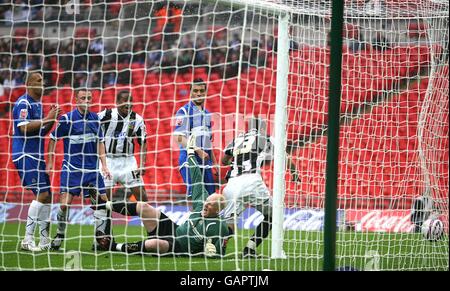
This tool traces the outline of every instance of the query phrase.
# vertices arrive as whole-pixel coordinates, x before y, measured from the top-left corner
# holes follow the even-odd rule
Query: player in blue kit
[[[25,250],[34,251],[47,250],[50,245],[49,234],[51,193],[50,192],[50,182],[48,174],[45,172],[46,166],[44,158],[44,137],[51,129],[60,111],[57,106],[52,106],[47,116],[43,118],[41,99],[43,91],[43,79],[41,73],[33,72],[28,74],[26,83],[27,87],[27,92],[16,101],[13,110],[13,122],[12,159],[20,177],[24,187],[31,190],[36,196],[36,200],[33,200],[28,210],[25,238],[21,241],[21,248]],[[34,239],[35,226],[38,221],[40,228],[40,239],[39,246],[36,247]]]
[[[190,95],[191,101],[179,109],[176,114],[175,129],[173,133],[175,140],[179,145],[180,149],[179,162],[179,167],[180,173],[187,187],[187,195],[192,197],[192,186],[187,159],[186,145],[188,137],[193,133],[196,137],[196,151],[195,156],[203,176],[204,187],[210,195],[215,192],[216,188],[212,168],[216,169],[215,175],[217,175],[217,164],[212,145],[211,118],[209,111],[204,108],[206,96],[206,83],[201,79],[195,79],[191,85]]]
[[[102,132],[99,119],[96,113],[90,112],[89,108],[92,102],[92,95],[87,89],[81,89],[76,92],[76,109],[60,117],[58,127],[50,134],[48,165],[49,172],[53,169],[55,148],[57,139],[63,139],[64,143],[64,157],[60,179],[60,189],[61,193],[60,204],[60,209],[57,216],[58,220],[58,226],[56,238],[52,242],[52,249],[57,250],[59,249],[65,236],[65,231],[68,218],[68,209],[72,202],[74,196],[79,196],[82,192],[85,197],[89,196],[88,191],[98,191],[103,200],[107,200],[105,185],[102,175],[110,178],[110,173],[106,163],[106,157],[103,132]],[[96,212],[96,230],[100,230],[104,233],[108,233],[110,225],[108,214],[104,210],[100,217]],[[98,171],[99,167],[99,158],[102,164],[101,170],[102,174]]]

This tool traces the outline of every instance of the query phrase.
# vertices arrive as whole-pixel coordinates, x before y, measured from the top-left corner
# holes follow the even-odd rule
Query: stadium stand
[[[207,108],[225,115],[236,111],[235,97],[238,84],[236,78],[225,80],[216,72],[209,73],[203,68],[181,74],[173,73],[151,74],[142,63],[118,64],[121,69],[129,67],[131,71],[131,85],[120,84],[93,91],[95,105],[93,110],[100,110],[113,104],[116,92],[121,89],[131,87],[136,105],[134,109],[145,117],[149,127],[149,154],[148,165],[156,165],[145,178],[145,183],[157,193],[163,191],[184,192],[184,185],[176,170],[177,156],[172,154],[170,136],[172,129],[172,117],[176,109],[186,100],[189,83],[193,76],[198,76],[210,81]],[[358,111],[357,104],[374,102],[383,94],[397,89],[402,81],[419,75],[421,69],[425,68],[429,61],[429,47],[419,45],[415,47],[398,47],[382,52],[367,50],[354,54],[344,50],[343,69],[343,91],[341,112],[348,115]],[[299,135],[306,141],[313,140],[319,132],[319,139],[299,150],[297,154],[299,159],[314,163],[316,155],[325,155],[326,136],[320,136],[326,125],[326,115],[328,83],[325,78],[329,61],[329,50],[322,47],[305,47],[300,53],[291,53],[291,72],[300,74],[290,75],[289,83],[292,88],[288,104],[297,110],[290,111],[289,120],[296,125],[288,128],[288,138],[293,139]],[[416,171],[401,164],[393,167],[395,174],[380,172],[373,163],[362,163],[374,160],[369,154],[353,155],[341,153],[365,166],[352,173],[365,173],[357,184],[353,185],[340,184],[340,194],[349,196],[341,201],[347,201],[356,195],[367,198],[359,201],[367,201],[371,207],[377,208],[394,201],[399,189],[418,189],[412,192],[411,196],[420,192],[421,185],[414,184],[414,180],[407,181],[408,187],[398,189],[399,178],[404,171]],[[255,114],[273,114],[275,107],[275,88],[264,86],[276,81],[276,71],[273,65],[265,67],[250,66],[242,75],[240,95],[248,97],[241,99],[240,108],[242,112],[248,112],[250,107]],[[366,123],[386,122],[393,127],[403,120],[398,119],[386,121],[377,120],[377,111],[385,108],[381,105],[373,108],[372,113],[366,113],[353,122],[358,124],[348,125],[348,135],[362,134],[367,136],[357,140],[373,140],[373,134],[384,142],[376,143],[379,147],[376,152],[380,153],[386,142],[386,137],[393,132],[384,133],[352,132],[357,127],[367,128]],[[303,204],[310,206],[320,206],[322,189],[324,176],[321,174],[316,176],[302,177],[310,183],[303,183]],[[422,85],[398,95],[396,99],[391,100],[390,110],[395,110],[397,102],[410,102],[401,110],[416,110],[419,99],[426,86]],[[51,91],[45,98],[48,102],[58,102],[64,111],[70,111],[71,105],[72,88],[66,86]],[[415,143],[404,144],[404,140],[412,140],[406,134],[414,132],[411,128],[402,130],[393,136],[402,148],[414,149]],[[18,182],[15,172],[3,170],[7,179],[8,191],[17,190]],[[367,185],[363,182],[365,175],[381,175],[379,181],[391,181],[383,186],[377,185]],[[24,87],[10,90],[8,99],[13,103],[24,91]],[[2,160],[8,160],[8,143],[1,143]],[[412,153],[400,156],[405,162],[417,158]],[[316,163],[314,173],[324,173],[324,165]],[[8,128],[8,118],[2,118],[2,133]],[[314,90],[306,92],[303,88],[314,81]],[[403,118],[418,115],[412,112],[403,112]],[[59,184],[59,176],[55,175],[54,186]],[[62,158],[59,154],[55,165],[60,165]],[[90,34],[90,30],[83,30],[82,36]],[[352,142],[351,138],[344,138],[344,142]],[[178,95],[185,99],[178,101]],[[269,63],[276,64],[275,58]],[[62,149],[58,147],[57,152],[61,153]],[[353,70],[356,65],[359,69]],[[379,198],[384,202],[378,202]]]

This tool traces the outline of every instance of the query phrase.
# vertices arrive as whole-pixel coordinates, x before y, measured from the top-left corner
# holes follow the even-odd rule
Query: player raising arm
[[[126,203],[122,202],[118,203],[108,202],[103,206],[113,211],[130,216],[140,216],[148,234],[148,239],[134,243],[116,243],[108,236],[103,236],[97,233],[98,242],[104,249],[108,249],[130,253],[149,253],[160,254],[169,253],[179,255],[199,255],[203,254],[209,257],[221,256],[225,255],[226,247],[226,243],[229,233],[226,223],[218,217],[219,213],[225,205],[224,197],[219,194],[215,194],[209,195],[202,182],[202,174],[195,157],[195,137],[193,135],[188,141],[188,164],[190,168],[190,173],[192,181],[192,191],[193,211],[187,220],[182,225],[177,225],[163,213],[157,209],[143,202],[131,203]],[[98,197],[92,197],[93,201]]]

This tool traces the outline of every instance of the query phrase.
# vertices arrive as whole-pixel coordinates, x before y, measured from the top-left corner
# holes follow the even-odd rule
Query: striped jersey
[[[236,177],[248,173],[260,173],[261,164],[264,161],[273,159],[273,143],[270,137],[260,135],[256,129],[254,129],[242,134],[241,134],[230,143],[224,150],[225,155],[233,156],[234,158],[230,175],[230,178]]]
[[[132,156],[134,153],[135,144],[133,143],[136,141],[142,146],[146,141],[146,129],[144,120],[140,115],[133,111],[126,117],[122,117],[119,113],[117,108],[107,109],[100,112],[98,114],[105,137],[105,142],[106,152],[108,157],[121,156]]]
[[[42,119],[42,103],[35,101],[32,97],[26,94],[18,98],[14,105],[12,114],[13,118],[13,129],[12,152],[12,159],[15,160],[19,159],[25,156],[31,157],[37,159],[43,160],[44,148],[44,132],[41,130],[38,134],[30,136],[26,136],[20,131],[19,127],[27,124],[33,121]]]
[[[76,170],[93,170],[98,169],[98,146],[99,142],[103,142],[103,133],[100,126],[100,122],[97,114],[90,112],[84,115],[83,115],[76,109],[61,116],[57,127],[49,136],[54,140],[63,139],[64,143],[64,158],[63,165],[66,165]]]

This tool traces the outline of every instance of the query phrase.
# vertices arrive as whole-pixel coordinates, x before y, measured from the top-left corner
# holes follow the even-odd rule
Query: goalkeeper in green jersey
[[[145,227],[148,233],[148,239],[134,243],[117,243],[109,236],[98,233],[97,240],[102,249],[106,250],[119,251],[130,253],[145,253],[162,254],[169,253],[179,255],[204,255],[208,257],[217,257],[225,255],[226,244],[229,234],[227,224],[219,218],[219,212],[225,207],[226,203],[224,197],[219,194],[209,194],[203,185],[201,171],[194,156],[195,150],[194,145],[195,139],[192,135],[188,142],[188,161],[193,187],[192,196],[193,210],[189,217],[183,224],[177,225],[162,212],[144,202],[129,203],[123,202],[107,202],[96,207],[99,208],[106,208],[115,212],[128,216],[140,216]],[[97,200],[96,194],[92,194],[90,199]]]

